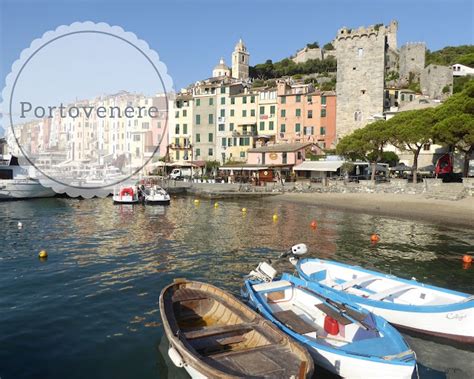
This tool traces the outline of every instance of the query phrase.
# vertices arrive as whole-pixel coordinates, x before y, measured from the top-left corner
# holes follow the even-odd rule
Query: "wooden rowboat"
[[[176,366],[185,368],[192,378],[303,378],[312,376],[313,366],[312,358],[304,348],[286,335],[273,325],[227,292],[208,284],[181,279],[175,281],[162,290],[159,301],[160,310],[165,332],[170,344],[168,354]]]

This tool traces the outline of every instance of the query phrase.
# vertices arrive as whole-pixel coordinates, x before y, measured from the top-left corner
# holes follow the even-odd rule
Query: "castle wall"
[[[453,72],[451,67],[429,64],[421,73],[420,80],[420,84],[421,90],[424,95],[428,96],[433,99],[444,99],[452,94],[453,86]],[[448,88],[448,92],[444,92],[445,87]]]
[[[425,61],[426,47],[424,43],[411,43],[404,45],[400,48],[399,65],[400,83],[405,84],[409,84],[410,72],[413,73],[413,81],[419,81],[421,73],[425,66]]]
[[[323,54],[321,49],[319,48],[305,48],[298,51],[293,59],[294,63],[303,63],[311,59],[317,59],[322,60],[323,58]]]
[[[389,26],[383,26],[363,28],[352,30],[345,28],[340,29],[336,38],[337,64],[337,82],[336,87],[337,99],[336,118],[338,139],[364,126],[373,119],[373,115],[383,113],[386,48],[391,47],[388,42],[396,45],[396,22],[392,22]]]

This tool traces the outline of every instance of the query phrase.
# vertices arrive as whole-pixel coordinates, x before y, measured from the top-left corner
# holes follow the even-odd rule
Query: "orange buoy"
[[[465,254],[462,259],[463,262],[466,263],[472,263],[472,256],[467,254]]]
[[[470,269],[472,264],[470,261],[469,263],[463,262],[462,264],[462,268],[465,270]]]
[[[314,229],[318,228],[317,227],[317,222],[314,220],[312,220],[310,224],[310,227]]]
[[[371,242],[378,242],[380,239],[379,235],[375,234],[372,234],[370,238]]]

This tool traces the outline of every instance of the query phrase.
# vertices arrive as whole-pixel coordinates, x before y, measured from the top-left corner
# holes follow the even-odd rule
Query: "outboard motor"
[[[284,258],[290,256],[289,260],[293,265],[297,265],[296,264],[302,255],[306,254],[308,250],[306,244],[302,243],[300,244],[294,245],[290,250],[282,254],[281,254],[279,258]]]

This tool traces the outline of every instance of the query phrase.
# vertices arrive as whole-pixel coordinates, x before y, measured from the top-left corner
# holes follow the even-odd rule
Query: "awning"
[[[251,171],[266,170],[270,168],[266,166],[247,166],[241,165],[243,166],[222,166],[218,168],[221,170],[226,170],[245,171]]]
[[[305,161],[298,165],[294,167],[294,171],[304,171],[331,172],[335,172],[343,165],[344,161]]]

